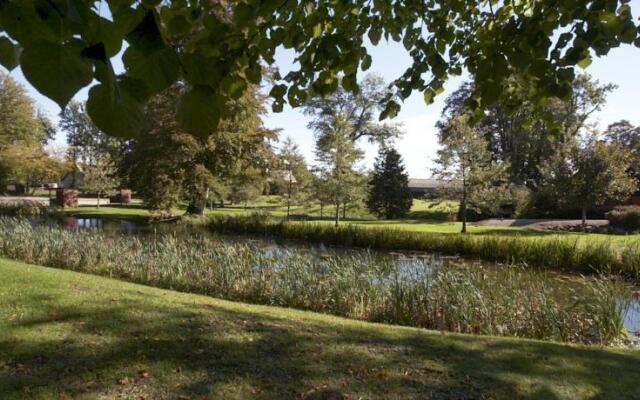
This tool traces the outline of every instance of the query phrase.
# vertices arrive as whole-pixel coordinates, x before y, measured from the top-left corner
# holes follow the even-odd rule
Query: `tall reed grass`
[[[621,316],[627,308],[625,286],[602,278],[591,278],[590,284],[569,290],[547,271],[525,271],[520,268],[490,268],[477,265],[471,266],[445,267],[435,258],[427,263],[396,260],[366,251],[320,255],[311,252],[283,250],[276,252],[243,242],[230,243],[223,240],[190,238],[180,239],[170,236],[139,238],[128,236],[109,237],[95,232],[74,232],[46,226],[33,226],[21,219],[0,218],[0,256],[37,264],[74,270],[167,288],[208,295],[230,300],[303,309],[370,321],[407,325],[456,332],[513,336],[574,342],[606,343],[624,334]]]
[[[40,215],[45,213],[47,208],[41,202],[30,200],[2,200],[0,203],[0,215],[22,217],[28,217]]]
[[[579,242],[578,238],[566,236],[530,237],[515,235],[472,235],[414,232],[388,228],[359,227],[352,225],[344,225],[337,228],[331,225],[308,222],[290,222],[273,220],[261,215],[254,216],[211,216],[198,223],[207,225],[213,232],[273,236],[297,240],[321,242],[325,244],[387,250],[409,250],[460,256],[485,260],[495,262],[548,268],[561,271],[588,274],[594,273],[619,275],[636,282],[640,282],[640,246],[614,244],[602,241],[586,242]]]

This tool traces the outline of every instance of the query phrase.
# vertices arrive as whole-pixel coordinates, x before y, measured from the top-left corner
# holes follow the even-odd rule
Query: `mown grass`
[[[640,352],[561,344],[528,340],[453,334],[369,323],[282,308],[249,305],[153,288],[74,272],[46,268],[0,259],[0,399],[116,398],[179,399],[221,398],[230,399],[327,399],[332,398],[365,399],[517,399],[639,398],[638,371]]]
[[[542,267],[568,272],[583,273],[612,274],[623,276],[636,282],[640,281],[640,246],[629,244],[624,245],[614,244],[608,241],[581,241],[575,236],[556,235],[533,237],[522,235],[447,235],[425,232],[413,232],[399,229],[364,227],[353,225],[344,225],[337,228],[327,224],[275,221],[264,215],[257,215],[249,217],[231,216],[211,216],[195,223],[205,224],[216,232],[266,235],[306,241],[322,242],[326,244],[388,250],[410,250],[461,256],[509,264],[516,263],[522,265]]]
[[[468,333],[515,336],[564,341],[608,343],[624,336],[622,317],[628,306],[625,286],[605,279],[594,279],[577,290],[569,290],[552,276],[543,272],[527,272],[514,268],[485,268],[479,265],[444,268],[436,258],[424,263],[398,263],[389,257],[383,257],[367,252],[319,255],[303,251],[274,251],[239,242],[231,243],[207,239],[177,239],[170,235],[146,240],[128,236],[108,237],[100,233],[73,232],[45,226],[34,227],[18,219],[0,219],[0,255],[41,265],[58,267],[232,300],[310,310],[364,320]]]

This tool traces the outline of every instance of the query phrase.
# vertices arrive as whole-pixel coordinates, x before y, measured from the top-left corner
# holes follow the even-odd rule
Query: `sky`
[[[464,76],[452,79],[446,83],[444,92],[429,107],[425,104],[421,93],[415,93],[405,101],[400,112],[394,121],[402,124],[403,136],[394,143],[402,156],[410,177],[423,178],[431,176],[431,171],[438,146],[435,125],[443,108],[446,97],[456,89],[464,80]],[[606,57],[598,58],[584,71],[602,83],[613,83],[619,87],[608,96],[607,103],[602,110],[594,115],[591,121],[599,124],[602,129],[614,121],[625,119],[636,125],[640,125],[640,49],[629,44],[610,51]],[[313,163],[314,138],[313,133],[306,127],[310,119],[299,110],[286,107],[282,113],[268,113],[263,120],[268,128],[281,128],[281,141],[289,135],[299,146],[309,163]],[[393,42],[387,43],[382,42],[377,46],[368,46],[373,60],[372,67],[366,72],[380,74],[388,83],[400,76],[410,63],[410,58],[402,45]],[[18,68],[10,73],[14,78],[24,84],[39,108],[56,122],[60,109],[55,103],[37,92],[26,80]],[[292,54],[283,50],[276,54],[276,66],[280,69],[283,76],[292,68],[293,62]],[[363,141],[359,145],[365,152],[365,157],[361,165],[366,168],[371,168],[378,148]],[[61,147],[67,142],[64,132],[58,132],[54,146]],[[634,16],[640,16],[640,0],[631,0],[631,8]],[[88,90],[84,89],[74,96],[76,100],[82,101],[86,100]],[[115,72],[122,71],[122,65],[117,55],[113,60]]]

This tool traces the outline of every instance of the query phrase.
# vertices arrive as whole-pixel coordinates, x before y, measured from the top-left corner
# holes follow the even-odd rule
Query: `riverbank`
[[[128,397],[145,398],[296,398],[311,399],[334,398],[497,398],[638,398],[640,394],[637,378],[640,352],[566,345],[549,342],[452,334],[367,323],[296,310],[242,304],[152,288],[74,272],[46,268],[0,259],[0,384],[0,397],[4,399],[76,397],[103,398]]]
[[[335,227],[329,224],[313,222],[285,222],[270,219],[266,216],[212,216],[192,220],[185,222],[206,226],[214,232],[278,237],[303,241],[313,241],[333,245],[389,250],[405,250],[461,256],[495,262],[547,268],[567,272],[587,274],[619,275],[637,283],[640,282],[640,246],[603,240],[580,240],[578,236],[566,235],[531,235],[463,234],[451,235],[429,232],[415,232],[398,229],[368,227],[352,224]]]

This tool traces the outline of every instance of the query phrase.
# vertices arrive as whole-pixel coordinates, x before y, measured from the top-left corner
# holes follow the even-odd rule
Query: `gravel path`
[[[571,230],[581,227],[582,221],[578,219],[499,219],[495,218],[478,221],[476,224],[480,226],[513,227],[520,227],[537,230]],[[603,228],[609,226],[609,220],[587,220],[587,226],[591,228]]]

